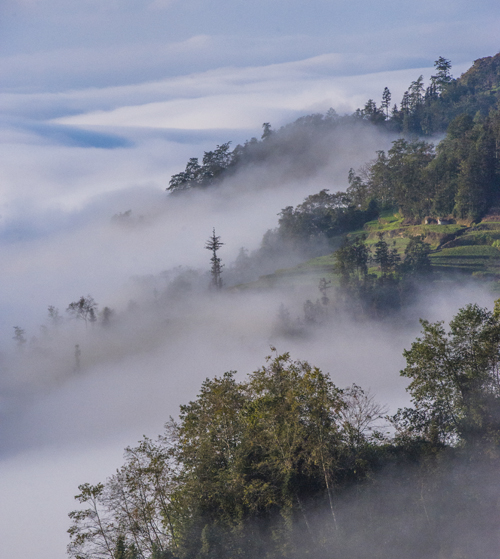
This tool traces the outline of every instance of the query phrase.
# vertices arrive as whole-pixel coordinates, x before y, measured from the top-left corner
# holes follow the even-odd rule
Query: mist
[[[376,150],[388,148],[392,138],[366,127],[335,132],[329,140],[330,151],[312,143],[303,158],[317,157],[316,171],[297,176],[295,171],[300,164],[285,157],[264,166],[254,165],[215,188],[171,197],[164,192],[171,174],[182,168],[187,158],[214,146],[210,134],[186,145],[155,134],[129,134],[126,145],[109,148],[41,144],[32,133],[8,138],[16,148],[3,166],[6,187],[2,199],[2,237],[0,252],[3,265],[1,334],[1,481],[5,504],[1,519],[6,533],[3,542],[6,555],[20,554],[55,559],[65,557],[67,518],[78,483],[104,481],[121,463],[122,449],[145,434],[154,438],[170,415],[177,416],[179,405],[194,398],[203,380],[236,369],[240,378],[262,365],[272,346],[328,371],[339,388],[355,383],[370,391],[393,412],[408,403],[404,382],[397,373],[405,365],[401,354],[419,332],[418,317],[447,321],[461,305],[474,301],[490,307],[494,296],[476,284],[465,285],[451,294],[447,288],[429,293],[397,320],[385,323],[346,315],[333,317],[327,324],[290,339],[276,328],[280,305],[284,304],[294,318],[301,316],[305,299],[318,297],[316,284],[300,290],[277,286],[272,290],[210,292],[209,255],[204,246],[214,227],[225,244],[219,254],[229,270],[241,247],[258,250],[264,232],[277,226],[277,215],[283,207],[300,203],[306,196],[322,189],[346,190],[348,171],[372,159]],[[108,325],[74,320],[65,312],[69,304],[88,294],[112,312]],[[15,325],[25,330],[26,343],[18,347],[13,339]],[[46,311],[49,304],[60,310],[61,323],[51,321]],[[29,528],[30,538],[20,536],[19,519]],[[293,264],[296,258],[292,253],[279,265]]]

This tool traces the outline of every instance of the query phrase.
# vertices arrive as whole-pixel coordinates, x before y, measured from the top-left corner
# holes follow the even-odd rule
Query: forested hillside
[[[500,199],[500,114],[498,105],[500,81],[500,55],[477,60],[469,70],[456,80],[451,76],[451,62],[441,57],[435,63],[436,72],[425,88],[422,76],[412,83],[398,105],[392,105],[389,88],[384,89],[380,106],[371,100],[353,114],[340,116],[333,111],[305,116],[275,132],[265,122],[261,141],[254,138],[231,151],[229,142],[205,153],[201,165],[195,157],[189,161],[185,171],[172,177],[169,189],[173,194],[192,189],[213,187],[254,165],[266,164],[268,169],[284,166],[296,178],[305,178],[323,165],[333,133],[342,136],[342,131],[353,130],[361,139],[368,126],[388,134],[401,134],[387,151],[380,150],[358,170],[351,169],[347,178],[349,186],[345,191],[322,190],[309,196],[300,205],[284,207],[279,215],[278,226],[264,235],[260,249],[249,256],[243,253],[226,275],[230,283],[242,283],[273,272],[292,254],[297,262],[315,256],[325,255],[352,241],[342,240],[342,236],[367,234],[369,245],[392,243],[400,238],[407,239],[402,243],[398,242],[397,257],[391,268],[380,264],[380,257],[365,251],[364,264],[356,264],[366,285],[370,262],[378,266],[385,283],[382,291],[393,290],[392,294],[375,295],[375,299],[394,300],[396,284],[405,270],[406,246],[411,237],[421,237],[428,245],[428,255],[454,240],[456,248],[462,244],[482,246],[473,256],[470,272],[496,275],[496,249],[488,253],[488,265],[481,264],[485,245],[493,245],[498,239],[495,222]],[[464,255],[447,253],[430,260],[442,271],[464,270]],[[387,217],[398,225],[376,227],[374,219],[384,223]],[[489,232],[484,236],[464,234],[462,241],[455,240],[464,233],[474,233],[476,229]],[[437,135],[442,138],[436,146],[423,138]],[[388,274],[397,282],[389,286]],[[365,285],[363,291],[372,291],[374,287]],[[337,253],[337,260],[346,251]],[[406,290],[396,287],[400,294]]]
[[[394,412],[359,385],[337,386],[327,372],[274,349],[264,366],[241,378],[235,370],[204,381],[196,398],[181,407],[178,416],[167,421],[164,434],[154,440],[147,437],[125,451],[125,463],[103,483],[79,485],[78,508],[71,513],[69,554],[76,559],[328,558],[335,559],[492,559],[498,557],[500,434],[500,303],[497,299],[493,312],[474,303],[461,308],[449,323],[421,320],[421,333],[404,353],[406,364],[402,371],[412,403]],[[225,244],[214,228],[204,247],[211,253],[211,271],[176,270],[158,292],[158,277],[141,278],[155,320],[145,328],[136,302],[120,315],[107,307],[100,315],[90,295],[70,305],[67,312],[110,333],[116,324],[134,324],[124,336],[131,341],[138,331],[151,349],[158,338],[169,335],[174,341],[192,317],[207,330],[216,329],[212,343],[225,345],[231,329],[258,328],[243,316],[230,325],[225,315],[243,293],[256,305],[259,292],[286,294],[296,307],[292,311],[282,302],[268,331],[283,344],[306,338],[372,320],[376,329],[390,323],[396,331],[413,319],[403,313],[433,289],[456,290],[458,271],[477,281],[500,279],[500,56],[479,59],[461,78],[452,78],[450,61],[440,57],[427,87],[421,76],[412,82],[399,104],[392,104],[390,89],[385,88],[380,105],[371,100],[351,115],[313,114],[275,131],[265,122],[262,137],[231,148],[229,141],[189,161],[184,171],[172,176],[168,190],[176,201],[186,194],[211,190],[227,194],[245,170],[281,168],[284,174],[303,180],[326,164],[332,134],[377,129],[383,138],[394,138],[391,149],[376,152],[366,164],[349,172],[344,191],[325,188],[280,211],[276,228],[266,231],[259,247],[251,253],[242,248],[237,259],[225,268],[219,251]],[[349,344],[351,359],[367,340],[357,334]],[[81,356],[79,344],[74,354],[78,374]],[[312,286],[318,298],[301,298]],[[52,306],[52,318],[56,327],[61,318]],[[278,271],[282,261],[299,265]],[[20,350],[27,341],[17,332]],[[199,294],[209,292],[209,304]],[[304,314],[294,317],[297,306]]]
[[[274,132],[270,123],[264,123],[260,141],[255,138],[231,150],[229,141],[204,154],[201,164],[197,158],[191,158],[184,171],[172,176],[168,190],[174,193],[186,189],[212,186],[246,166],[266,161],[277,162],[280,157],[299,158],[293,170],[304,175],[315,165],[321,165],[321,158],[306,162],[301,156],[307,143],[328,141],[328,132],[334,129],[367,123],[393,133],[401,133],[406,140],[397,141],[388,155],[379,153],[377,163],[370,172],[372,188],[352,195],[350,201],[358,207],[375,197],[381,204],[400,203],[405,212],[421,216],[429,212],[450,213],[457,204],[457,214],[478,216],[492,200],[491,182],[498,181],[496,162],[499,130],[498,102],[500,98],[500,53],[495,56],[477,60],[471,68],[459,78],[454,79],[451,74],[451,62],[440,56],[435,63],[436,72],[426,87],[421,76],[411,83],[398,104],[391,105],[391,92],[386,86],[379,105],[371,99],[353,114],[340,116],[332,108],[325,114],[310,114]],[[427,170],[435,155],[432,144],[410,141],[411,137],[434,136],[448,131],[446,142],[439,147],[437,161]],[[489,184],[482,187],[486,200],[481,204],[470,198],[474,185],[485,181]],[[422,200],[405,199],[404,188],[393,184],[398,181],[407,184],[406,191],[421,190],[421,194],[413,193],[417,197],[425,197],[427,204]],[[433,184],[422,189],[414,187],[423,180]],[[351,181],[359,187],[360,178],[352,174]],[[398,174],[398,180],[390,176],[391,170]],[[463,169],[459,169],[458,161],[464,161]],[[435,199],[433,206],[429,198]]]

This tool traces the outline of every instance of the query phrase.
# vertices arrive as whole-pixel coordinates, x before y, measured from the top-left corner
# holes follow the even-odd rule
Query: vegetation
[[[274,132],[269,123],[264,123],[261,141],[254,138],[230,152],[230,141],[220,145],[213,151],[205,152],[200,166],[198,158],[190,158],[183,172],[172,176],[168,190],[172,192],[216,185],[236,171],[256,162],[276,161],[284,154],[292,158],[299,156],[304,146],[315,136],[321,141],[328,142],[328,133],[340,127],[364,123],[402,134],[405,138],[419,136],[430,136],[448,131],[447,139],[438,151],[438,162],[427,172],[423,171],[434,157],[432,145],[422,142],[411,142],[401,139],[396,142],[388,157],[380,152],[377,165],[370,173],[369,196],[360,194],[367,203],[378,189],[378,203],[395,200],[411,212],[425,215],[431,211],[450,213],[455,204],[458,215],[480,215],[484,208],[468,197],[483,180],[499,182],[492,176],[499,172],[490,158],[497,156],[493,144],[498,143],[499,119],[497,111],[500,94],[500,53],[495,56],[476,60],[473,66],[457,80],[451,76],[451,61],[439,56],[435,63],[436,73],[431,77],[430,84],[425,88],[422,75],[411,83],[400,102],[390,107],[391,93],[386,86],[379,106],[370,98],[362,109],[358,109],[351,115],[338,116],[332,108],[325,114],[308,115]],[[440,193],[434,206],[421,200],[413,208],[412,194],[415,186],[422,177],[422,172]],[[391,171],[390,183],[386,184],[384,171]],[[310,167],[301,160],[306,173]],[[489,191],[491,185],[484,185],[485,191]],[[466,160],[462,166],[457,164]]]
[[[380,151],[374,163],[365,170],[365,179],[351,171],[350,186],[347,192],[359,208],[365,207],[375,199],[380,204],[398,207],[404,217],[422,220],[427,216],[448,216],[475,221],[483,217],[490,208],[499,202],[500,188],[500,172],[497,156],[497,146],[500,139],[500,112],[494,111],[487,117],[478,119],[476,123],[466,114],[459,116],[451,122],[446,136],[435,152],[432,145],[422,141],[396,140],[388,153]]]
[[[216,236],[214,227],[212,235],[207,241],[205,247],[207,250],[211,251],[212,255],[211,260],[212,264],[211,269],[211,286],[216,289],[221,289],[223,285],[222,276],[222,271],[223,265],[220,258],[217,254],[219,249],[225,244],[220,241],[220,236]]]
[[[478,545],[467,542],[459,535],[451,541],[441,535],[451,527],[447,506],[454,505],[464,512],[453,526],[454,531],[464,522],[483,522],[482,545],[495,547],[496,529],[488,516],[499,496],[496,483],[486,498],[472,478],[479,470],[483,475],[497,471],[500,446],[500,380],[497,372],[500,347],[500,299],[493,313],[472,304],[459,311],[446,333],[441,323],[422,322],[423,333],[405,353],[407,367],[400,373],[411,380],[408,389],[414,406],[399,411],[391,419],[395,434],[382,433],[375,427],[386,411],[357,385],[340,390],[325,373],[305,362],[293,361],[287,353],[268,358],[267,364],[239,383],[233,371],[203,383],[197,399],[181,407],[179,421],[169,420],[165,434],[156,441],[144,438],[137,447],[125,449],[125,465],[103,485],[82,484],[76,498],[83,507],[71,513],[69,554],[75,558],[158,557],[198,558],[261,557],[396,557],[404,551],[407,540],[395,545],[398,529],[397,513],[412,519],[415,535],[422,538],[426,557],[477,557]],[[384,489],[385,508],[380,506],[380,483]],[[449,479],[450,468],[462,468]],[[370,541],[369,551],[358,543]]]
[[[234,371],[204,382],[197,399],[181,407],[178,420],[170,419],[162,436],[125,449],[125,464],[103,484],[81,484],[76,498],[80,507],[71,513],[69,554],[76,559],[329,558],[349,559],[413,557],[411,549],[418,545],[417,556],[439,559],[493,557],[497,555],[498,482],[500,431],[500,299],[492,312],[472,304],[459,311],[446,332],[443,323],[422,322],[422,334],[404,354],[412,405],[391,416],[357,385],[340,389],[324,371],[284,354],[269,357],[265,365],[240,382]],[[424,281],[443,277],[437,272],[462,270],[480,277],[500,277],[500,169],[497,158],[500,141],[500,55],[480,60],[458,80],[451,76],[451,63],[441,56],[427,88],[420,77],[413,81],[398,105],[391,106],[391,92],[385,87],[379,107],[372,99],[352,115],[340,116],[333,111],[307,116],[277,131],[264,122],[261,140],[253,139],[231,151],[229,141],[188,162],[184,171],[171,177],[169,192],[214,187],[251,164],[296,159],[301,176],[309,176],[316,162],[304,164],[299,156],[305,145],[326,143],[332,130],[355,126],[373,126],[402,136],[359,171],[350,170],[346,192],[323,190],[280,212],[277,227],[265,233],[260,249],[251,254],[242,249],[235,263],[224,270],[224,285],[246,281],[252,270],[269,268],[276,273],[262,277],[260,285],[272,285],[276,278],[309,278],[312,271],[321,296],[304,302],[304,320],[298,326],[283,305],[279,312],[285,334],[296,335],[304,325],[327,325],[330,309],[343,307],[360,316],[384,316],[408,303]],[[108,327],[115,314],[108,306],[101,313],[90,294],[68,304],[67,315],[81,323]],[[204,247],[211,252],[211,287],[222,290],[221,240],[214,231]],[[16,325],[13,339],[22,355],[29,346],[24,329]],[[301,263],[294,269],[277,270],[280,257],[294,254]],[[53,305],[48,314],[54,329],[65,321]],[[477,526],[481,537],[469,542],[463,527]],[[82,350],[74,345],[74,370],[81,372]],[[421,138],[437,133],[445,137],[436,147]],[[402,530],[411,524],[413,535],[400,541]],[[131,215],[127,211],[114,218],[125,223]],[[182,277],[174,287],[183,290]],[[449,509],[459,512],[450,520]]]

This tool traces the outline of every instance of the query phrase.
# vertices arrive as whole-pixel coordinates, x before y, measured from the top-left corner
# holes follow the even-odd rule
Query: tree
[[[172,176],[169,183],[168,191],[177,192],[195,187],[204,187],[211,186],[221,179],[224,173],[230,166],[234,164],[237,158],[237,153],[230,152],[230,146],[231,142],[227,142],[216,146],[215,150],[204,152],[201,166],[197,158],[190,158],[184,171]]]
[[[15,326],[14,329],[14,334],[13,338],[17,344],[19,350],[23,350],[25,345],[26,345],[27,341],[25,334],[25,330],[19,326]]]
[[[341,276],[341,284],[346,287],[355,283],[363,282],[366,278],[368,273],[368,266],[369,250],[365,243],[367,236],[365,233],[357,236],[351,241],[345,236],[342,246],[334,253],[335,261],[335,269]]]
[[[393,142],[393,147],[389,150],[386,162],[389,187],[400,209],[405,216],[413,216],[422,218],[428,214],[432,201],[432,184],[427,180],[426,168],[434,157],[434,145],[420,141],[408,141],[404,139],[399,139]]]
[[[220,236],[216,236],[214,227],[212,235],[207,241],[205,247],[208,250],[212,251],[212,256],[211,260],[212,264],[211,269],[211,284],[213,288],[217,289],[221,289],[223,285],[222,278],[222,270],[223,266],[221,263],[221,259],[217,256],[217,251],[225,244],[220,241]]]
[[[263,131],[261,139],[263,140],[267,140],[273,133],[273,131],[271,129],[271,124],[269,123],[263,123],[262,127],[263,129]]]
[[[101,322],[103,326],[108,327],[114,314],[113,310],[107,306],[106,305],[100,314],[101,316]]]
[[[422,236],[410,236],[410,240],[405,249],[405,258],[402,267],[403,273],[407,275],[429,275],[432,271],[431,263],[429,257],[431,249],[430,245],[424,242]]]
[[[344,428],[348,434],[350,444],[357,446],[362,445],[366,443],[366,438],[373,434],[376,427],[375,422],[384,419],[389,408],[378,403],[370,392],[366,392],[359,386],[354,384],[343,391],[343,399],[346,405],[342,409],[340,414],[344,421]]]
[[[93,323],[97,320],[96,315],[98,305],[92,297],[89,294],[87,297],[81,296],[79,300],[71,303],[66,310],[75,319],[84,321],[87,328],[88,322]]]
[[[413,408],[398,411],[394,419],[400,431],[408,431],[435,442],[461,444],[472,446],[480,444],[498,445],[500,441],[500,376],[499,371],[500,359],[500,325],[498,315],[476,305],[471,304],[460,310],[450,323],[450,329],[446,333],[442,322],[431,323],[421,319],[422,334],[404,354],[407,364],[400,374],[411,379],[408,389],[412,398]]]
[[[61,316],[60,315],[59,311],[55,306],[51,305],[48,308],[48,310],[49,318],[52,323],[54,327],[58,327],[61,323],[63,321],[63,317]]]
[[[68,554],[76,559],[114,559],[115,543],[117,541],[116,526],[111,519],[104,516],[101,507],[104,488],[104,484],[91,485],[86,483],[79,486],[80,493],[75,498],[80,504],[88,507],[70,512],[69,516],[73,523],[68,532],[71,540],[68,546]]]
[[[321,303],[326,307],[329,303],[329,299],[327,295],[327,290],[331,288],[332,287],[331,282],[332,284],[331,280],[326,280],[326,278],[321,278],[319,282],[318,288],[321,294]]]
[[[423,103],[424,99],[424,92],[423,77],[421,74],[418,79],[412,82],[408,90],[409,94],[409,105],[410,111],[415,112],[418,108]]]
[[[232,159],[231,152],[229,151],[231,142],[227,142],[216,146],[216,149],[212,151],[204,152],[201,171],[202,180],[201,185],[204,186],[209,186],[213,184],[215,179],[218,179],[229,166]]]
[[[382,96],[381,110],[385,111],[385,116],[387,120],[389,117],[389,110],[391,99],[391,95],[390,91],[387,86],[386,88],[385,86]]]
[[[76,559],[127,559],[148,558],[153,556],[171,558],[166,552],[176,545],[173,514],[174,510],[171,499],[172,492],[177,487],[175,462],[172,452],[172,443],[175,438],[175,428],[168,430],[166,435],[153,442],[145,436],[137,447],[128,447],[125,451],[125,464],[104,484],[91,485],[83,484],[79,486],[80,494],[74,498],[84,507],[69,513],[73,525],[68,531],[70,535],[68,554]]]
[[[378,233],[379,241],[374,245],[375,253],[373,259],[380,267],[382,275],[385,276],[396,272],[400,262],[400,258],[396,248],[390,249],[383,237],[383,233]]]
[[[450,84],[453,80],[451,73],[451,69],[452,65],[450,60],[445,59],[445,58],[441,56],[434,62],[434,66],[437,71],[436,75],[431,76],[431,82],[434,86],[439,94],[442,94],[448,84]]]

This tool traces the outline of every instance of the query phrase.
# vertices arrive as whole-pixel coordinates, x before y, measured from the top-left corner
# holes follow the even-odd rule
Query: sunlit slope
[[[389,244],[395,247],[402,257],[410,236],[421,235],[427,243],[431,245],[432,251],[430,255],[432,266],[437,278],[449,275],[468,276],[496,280],[500,279],[500,215],[490,215],[478,224],[455,223],[443,224],[429,224],[419,225],[405,224],[403,218],[394,212],[384,212],[379,219],[367,223],[362,230],[350,233],[349,237],[367,233],[366,245],[373,245],[378,241],[380,232]],[[335,262],[334,253],[310,259],[292,268],[280,269],[271,274],[260,277],[257,281],[237,286],[236,290],[257,289],[267,289],[275,287],[298,289],[317,286],[321,278],[329,280],[334,285],[338,283],[338,277],[335,271]],[[369,269],[370,273],[379,274],[377,266],[372,265]]]

